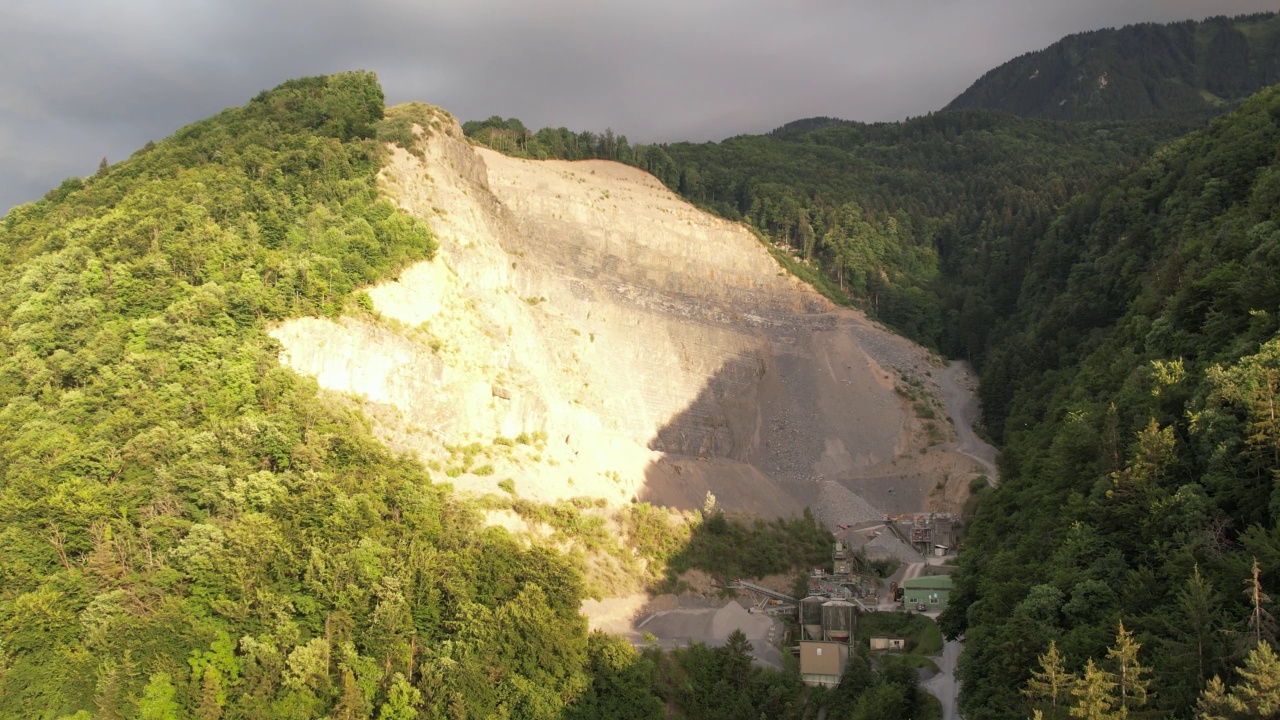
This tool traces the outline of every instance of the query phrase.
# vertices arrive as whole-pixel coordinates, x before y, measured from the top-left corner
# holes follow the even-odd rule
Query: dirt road
[[[942,656],[934,656],[941,672],[922,684],[922,687],[939,699],[943,708],[943,720],[959,720],[960,716],[957,707],[959,684],[955,677],[956,662],[962,650],[962,643],[958,641],[947,641],[944,645]]]
[[[998,472],[995,464],[996,452],[995,448],[978,437],[973,430],[973,423],[978,417],[978,403],[974,390],[976,382],[968,365],[962,361],[952,361],[937,377],[938,384],[957,434],[956,450],[981,465],[987,475],[990,486],[998,485]]]

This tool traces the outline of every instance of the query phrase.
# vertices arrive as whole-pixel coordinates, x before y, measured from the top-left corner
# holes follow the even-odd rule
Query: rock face
[[[462,464],[449,473],[459,487],[495,492],[501,479],[511,478],[519,495],[547,500],[588,494],[621,504],[637,498],[680,507],[701,507],[709,490],[723,507],[769,516],[792,514],[818,501],[822,482],[838,482],[858,493],[862,481],[907,483],[904,464],[923,450],[922,423],[894,387],[900,372],[922,374],[939,363],[921,349],[874,326],[856,311],[837,308],[781,270],[748,229],[696,210],[641,170],[608,162],[525,161],[470,146],[450,117],[420,136],[422,159],[399,149],[381,177],[386,191],[403,209],[427,220],[441,245],[437,259],[408,268],[395,280],[368,290],[377,312],[372,316],[290,321],[273,331],[285,348],[282,360],[327,388],[360,396],[383,439],[447,470],[462,444],[480,443],[479,458],[494,471],[467,472]],[[956,459],[957,478],[973,463]],[[523,433],[531,444],[507,444]]]

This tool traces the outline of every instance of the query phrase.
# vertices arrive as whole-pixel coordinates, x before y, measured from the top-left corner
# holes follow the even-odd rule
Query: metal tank
[[[852,635],[856,618],[856,606],[851,603],[841,600],[833,600],[825,603],[821,606],[823,628],[827,640],[847,643]]]
[[[800,604],[800,621],[803,628],[804,638],[810,640],[823,640],[822,628],[823,614],[823,605],[829,600],[819,596],[810,596],[803,599]]]

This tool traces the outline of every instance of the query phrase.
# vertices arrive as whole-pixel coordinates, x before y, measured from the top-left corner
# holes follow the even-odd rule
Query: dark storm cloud
[[[0,10],[0,210],[37,197],[65,176],[90,174],[102,156],[118,161],[140,146],[292,77],[357,68],[377,70],[390,101],[423,100],[444,107],[465,120],[496,114],[521,117],[529,126],[562,125],[577,129],[613,128],[637,140],[716,139],[741,132],[761,132],[798,117],[830,115],[869,121],[898,119],[940,108],[989,68],[1073,32],[1144,21],[1163,21],[1275,9],[1263,0],[761,0],[650,0],[646,3],[488,0],[371,0],[366,2],[281,0],[74,2],[17,0]]]

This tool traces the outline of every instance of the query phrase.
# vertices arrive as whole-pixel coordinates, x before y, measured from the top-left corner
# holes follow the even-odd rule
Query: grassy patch
[[[934,621],[923,615],[888,612],[860,614],[855,636],[859,642],[869,643],[869,637],[876,636],[901,637],[905,639],[905,654],[914,654],[922,656],[933,655],[941,652],[943,643],[941,632]]]
[[[916,717],[920,720],[941,720],[943,717],[943,708],[941,702],[929,692],[922,690],[917,690],[917,700],[919,711]]]

